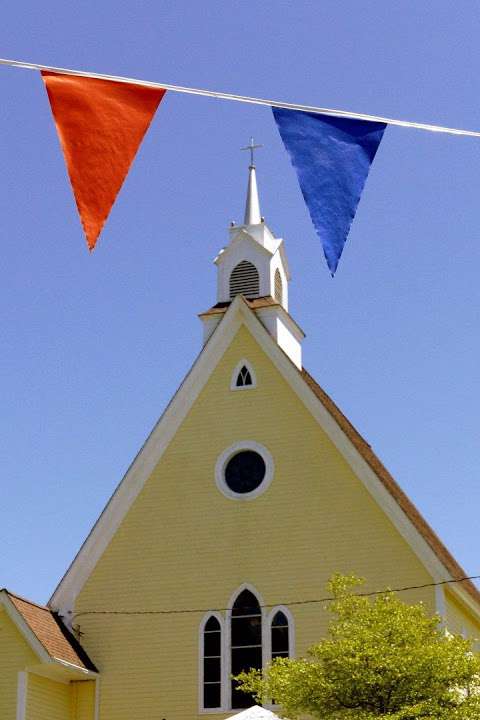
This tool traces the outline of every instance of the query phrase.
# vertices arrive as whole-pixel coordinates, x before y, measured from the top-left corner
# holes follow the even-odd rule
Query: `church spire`
[[[254,157],[254,150],[259,147],[251,137],[248,147],[241,149],[250,150],[249,176],[244,221],[242,225],[230,224],[228,245],[220,251],[214,261],[217,267],[217,303],[212,310],[200,315],[204,328],[204,343],[208,340],[222,319],[225,308],[236,301],[237,296],[241,295],[272,337],[298,368],[302,369],[301,346],[304,335],[288,313],[288,287],[290,276],[283,240],[275,236],[261,216],[258,195]]]
[[[245,209],[244,224],[249,225],[260,224],[261,220],[260,209],[256,176],[256,168],[254,162],[254,150],[263,146],[261,145],[255,145],[253,137],[251,137],[249,145],[241,149],[244,150],[250,150],[250,155],[249,176]]]

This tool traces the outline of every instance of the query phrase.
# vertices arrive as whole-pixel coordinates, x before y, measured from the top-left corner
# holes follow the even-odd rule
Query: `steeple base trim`
[[[280,304],[274,307],[267,307],[256,311],[257,316],[269,333],[276,341],[281,348],[298,368],[302,370],[302,348],[301,343],[305,336],[301,330]]]
[[[242,298],[252,310],[265,328],[294,364],[301,370],[302,366],[302,348],[301,344],[305,336],[301,329],[281,305],[273,297],[266,296],[250,300]],[[227,302],[221,302],[199,316],[204,326],[203,343],[206,343],[220,322],[231,303]]]

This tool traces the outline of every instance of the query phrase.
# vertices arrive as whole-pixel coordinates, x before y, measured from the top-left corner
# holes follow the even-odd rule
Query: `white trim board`
[[[95,679],[95,693],[94,716],[94,720],[99,720],[100,716],[100,712],[101,690],[101,680],[98,675]]]
[[[25,720],[26,716],[27,702],[28,680],[28,673],[25,671],[19,671],[17,675],[17,693],[16,716],[16,720]]]
[[[304,379],[298,369],[270,335],[254,312],[241,297],[237,296],[231,304],[143,446],[116,490],[51,598],[49,605],[60,612],[68,623],[68,615],[74,607],[75,599],[137,496],[165,451],[176,432],[240,327],[243,323],[269,358],[321,427],[381,508],[412,549],[435,582],[452,579],[450,573],[363,457]],[[464,589],[452,584],[451,590],[480,618],[480,608]]]

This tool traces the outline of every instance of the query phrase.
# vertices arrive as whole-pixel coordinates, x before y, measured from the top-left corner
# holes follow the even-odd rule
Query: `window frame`
[[[264,668],[267,655],[266,646],[267,637],[268,633],[266,631],[268,627],[266,610],[263,598],[255,587],[248,583],[243,583],[231,596],[228,604],[225,619],[225,633],[226,647],[225,658],[226,678],[225,699],[227,704],[225,709],[229,712],[242,712],[242,709],[232,709],[232,702],[231,674],[232,660],[231,634],[232,620],[232,612],[234,604],[241,593],[246,590],[252,593],[256,598],[260,607],[261,617],[262,662]]]
[[[230,390],[235,391],[242,391],[254,389],[257,387],[257,381],[256,374],[251,363],[246,359],[244,358],[239,361],[235,367],[231,376],[230,386]],[[252,384],[250,385],[237,386],[236,383],[240,371],[245,366],[250,374],[252,380]]]
[[[199,712],[204,714],[222,712],[225,707],[225,655],[226,651],[225,636],[225,620],[224,616],[216,611],[212,611],[205,614],[199,626],[199,641],[198,646],[199,650],[198,663],[199,678],[198,695],[198,700]],[[204,707],[204,662],[205,640],[205,626],[212,616],[218,621],[220,626],[220,649],[221,653],[220,660],[220,706],[216,708]]]
[[[272,623],[275,616],[278,612],[282,612],[286,617],[288,624],[288,635],[289,653],[288,657],[291,658],[295,657],[295,646],[294,625],[292,613],[285,605],[279,605],[272,608],[269,612],[267,617],[268,629],[267,661],[267,662],[271,663],[273,659],[272,656]]]
[[[266,663],[269,664],[273,662],[272,651],[272,623],[275,616],[279,611],[283,613],[287,619],[288,625],[289,658],[295,658],[295,643],[294,622],[292,612],[284,605],[279,605],[272,608],[267,615],[266,624]],[[263,703],[263,707],[274,712],[281,707],[278,703],[268,701]]]
[[[272,661],[272,646],[271,642],[272,622],[277,612],[282,612],[288,620],[289,658],[295,657],[295,633],[294,618],[289,608],[284,605],[275,606],[270,610],[266,607],[262,596],[251,583],[243,583],[234,591],[229,600],[225,613],[220,613],[216,611],[207,612],[202,619],[199,626],[199,677],[198,700],[199,714],[217,714],[229,712],[243,712],[232,708],[231,677],[231,666],[232,662],[231,649],[231,628],[233,607],[240,594],[246,589],[257,598],[261,613],[262,662],[263,668]],[[213,616],[219,621],[221,632],[221,708],[204,708],[203,701],[204,678],[203,673],[204,645],[204,629],[207,622]],[[266,702],[262,705],[267,709],[276,709],[278,705]]]
[[[273,459],[269,451],[262,445],[252,440],[243,440],[235,443],[223,451],[218,458],[215,467],[215,480],[217,487],[222,494],[228,498],[241,501],[247,501],[252,500],[265,492],[271,484],[274,474],[274,464]],[[246,493],[236,493],[229,488],[225,481],[225,468],[230,459],[235,455],[244,450],[250,450],[259,454],[265,462],[265,475],[259,486],[250,492]]]

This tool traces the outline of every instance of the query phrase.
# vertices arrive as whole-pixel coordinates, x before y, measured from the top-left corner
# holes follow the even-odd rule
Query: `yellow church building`
[[[200,316],[205,336],[202,350],[45,607],[0,590],[0,720],[220,720],[254,704],[251,697],[239,692],[230,676],[245,668],[263,666],[276,657],[301,656],[325,631],[327,617],[322,602],[300,602],[324,597],[326,580],[335,572],[354,573],[367,579],[367,589],[417,587],[401,594],[409,602],[423,601],[431,612],[437,611],[452,631],[480,637],[480,593],[471,582],[444,583],[466,575],[365,441],[302,365],[303,332],[289,313],[288,288],[290,277],[284,242],[274,236],[260,214],[254,162],[250,166],[244,224],[230,226],[228,245],[217,255],[217,302]]]

